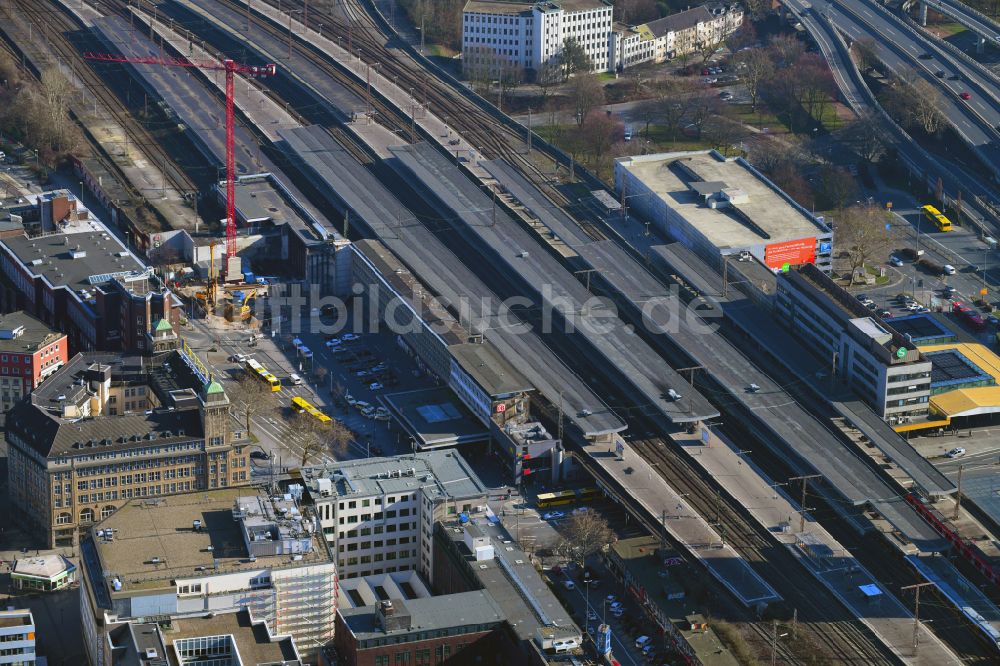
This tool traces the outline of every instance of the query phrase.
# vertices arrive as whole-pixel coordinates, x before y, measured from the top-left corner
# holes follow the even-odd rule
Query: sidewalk
[[[748,512],[798,559],[806,569],[826,587],[897,656],[906,663],[930,666],[962,662],[957,656],[924,626],[920,624],[919,653],[913,654],[913,614],[885,588],[838,542],[821,526],[810,518],[806,519],[803,530],[799,531],[799,507],[746,457],[740,455],[738,448],[709,430],[706,444],[701,439],[706,433],[674,435],[691,459],[722,484],[728,494],[738,501]],[[861,586],[873,586],[879,590],[875,596],[865,596]]]
[[[623,457],[618,457],[604,445],[590,445],[586,447],[587,454],[623,487],[628,489],[630,495],[646,509],[647,513],[662,524],[666,531],[705,566],[712,575],[748,607],[781,599],[780,595],[762,578],[753,569],[709,524],[692,509],[681,494],[668,485],[659,472],[624,443]]]

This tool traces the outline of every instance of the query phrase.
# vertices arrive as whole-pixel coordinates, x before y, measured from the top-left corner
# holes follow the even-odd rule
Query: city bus
[[[539,494],[537,498],[537,507],[543,508],[589,501],[600,499],[602,495],[599,489],[592,487],[578,488],[580,489],[565,490]]]
[[[245,365],[247,371],[261,381],[270,386],[272,392],[280,391],[281,387],[280,381],[257,361],[251,358],[246,360]]]
[[[952,227],[951,221],[933,206],[929,205],[925,205],[921,208],[925,218],[932,222],[938,230],[944,232],[951,231]]]
[[[299,396],[295,396],[291,400],[292,409],[301,413],[306,413],[315,418],[322,423],[329,423],[333,420],[327,415],[317,408],[313,406],[307,401]]]

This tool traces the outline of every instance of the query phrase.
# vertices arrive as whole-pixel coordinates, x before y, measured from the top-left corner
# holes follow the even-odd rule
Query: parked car
[[[630,141],[633,137],[633,130],[631,126],[626,126],[624,130],[624,141]]]
[[[379,391],[383,389],[384,389],[384,385],[382,383],[378,382],[374,382],[369,385],[369,389],[372,391]]]

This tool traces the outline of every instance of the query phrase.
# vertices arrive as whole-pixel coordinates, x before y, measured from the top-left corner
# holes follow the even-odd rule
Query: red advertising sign
[[[765,247],[765,265],[772,269],[780,269],[786,265],[793,265],[805,263],[815,263],[815,250],[816,240],[814,236],[781,243],[771,244]]]
[[[496,405],[496,412],[498,413],[502,413],[506,411],[506,404],[502,403]]]

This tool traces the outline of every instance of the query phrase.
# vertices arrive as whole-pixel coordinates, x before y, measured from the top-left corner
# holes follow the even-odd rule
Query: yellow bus
[[[327,415],[307,401],[299,396],[292,397],[291,404],[292,408],[297,412],[302,412],[306,413],[320,421],[322,423],[328,423],[333,420]]]
[[[550,493],[542,493],[537,496],[537,506],[540,508],[563,505],[600,499],[602,495],[601,491],[594,487],[585,487],[583,488],[558,491]]]
[[[280,391],[281,387],[280,381],[257,361],[251,358],[245,362],[246,370],[261,381],[270,386],[272,392]]]
[[[951,231],[952,227],[951,221],[933,206],[929,205],[923,205],[922,210],[925,218],[932,222],[938,230],[944,232]]]

